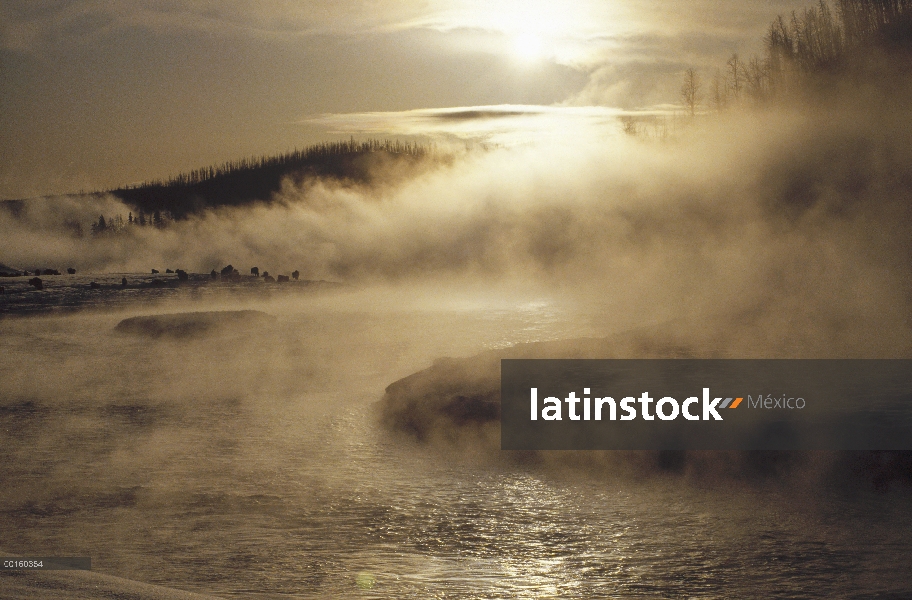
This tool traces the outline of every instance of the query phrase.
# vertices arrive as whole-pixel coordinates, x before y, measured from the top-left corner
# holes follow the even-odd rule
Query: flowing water
[[[0,325],[0,527],[3,549],[21,554],[92,557],[94,571],[227,597],[374,598],[579,598],[912,597],[912,500],[904,489],[878,493],[842,487],[739,485],[726,481],[695,484],[675,475],[634,477],[522,465],[494,454],[453,446],[429,446],[382,430],[374,408],[387,384],[428,366],[436,357],[467,355],[520,342],[606,334],[611,330],[591,314],[543,297],[500,298],[477,294],[348,291],[314,292],[303,285],[265,297],[245,286],[150,290],[142,305],[90,296],[81,279],[69,287],[70,303],[49,299],[8,301]],[[253,307],[277,316],[275,325],[190,339],[151,339],[120,334],[113,329],[122,318],[141,314]],[[78,313],[47,313],[48,306],[82,306]],[[8,315],[41,309],[39,316]]]

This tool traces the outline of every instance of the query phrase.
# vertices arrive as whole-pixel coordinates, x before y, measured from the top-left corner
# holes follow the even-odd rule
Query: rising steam
[[[880,344],[878,354],[904,353],[908,342],[897,340],[897,325],[906,323],[909,248],[910,126],[900,110],[881,102],[873,111],[861,92],[842,101],[717,116],[664,142],[612,135],[550,139],[547,143],[475,152],[384,186],[381,172],[372,185],[345,185],[329,180],[288,181],[269,203],[207,211],[162,229],[138,228],[128,235],[99,238],[73,236],[71,224],[131,210],[110,196],[25,201],[17,212],[0,211],[3,262],[11,265],[74,266],[82,270],[137,271],[166,267],[205,272],[229,263],[281,272],[299,269],[305,278],[341,280],[359,284],[452,280],[456,283],[505,281],[560,293],[563,298],[598,302],[616,321],[654,322],[678,318],[707,319],[722,315],[746,319],[755,325],[775,320],[774,333],[761,333],[764,340],[798,328],[806,339],[827,339],[859,326],[888,336],[853,341],[867,352]]]

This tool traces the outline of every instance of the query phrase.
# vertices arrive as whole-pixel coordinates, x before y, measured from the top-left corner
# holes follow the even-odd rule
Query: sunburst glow
[[[513,41],[513,52],[519,58],[525,61],[532,61],[540,59],[544,53],[544,43],[542,37],[529,33],[525,33],[514,36]]]
[[[597,3],[591,2],[563,3],[550,0],[501,0],[495,4],[478,0],[430,0],[434,16],[427,25],[450,31],[459,29],[481,31],[503,36],[501,50],[524,62],[552,59],[561,62],[575,62],[591,55],[593,40],[604,40],[607,35],[617,32],[625,19],[613,3]]]

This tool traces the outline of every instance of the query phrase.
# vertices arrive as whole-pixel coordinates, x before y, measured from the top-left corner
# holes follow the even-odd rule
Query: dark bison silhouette
[[[285,282],[289,282],[289,276],[285,275],[278,275],[276,280],[280,283]]]
[[[72,275],[76,274],[76,270],[74,268],[70,267],[71,268],[67,268],[67,273],[71,275]]]
[[[33,286],[38,290],[42,290],[43,288],[43,283],[41,279],[37,277],[34,277],[28,281],[29,284]]]
[[[159,274],[160,272],[156,269],[152,269],[151,272],[154,276],[154,274]]]
[[[294,270],[292,274],[292,278],[295,280],[298,280],[300,274],[298,270]]]
[[[268,274],[264,274],[263,279],[264,282],[269,283],[275,282],[275,279],[267,273]]]
[[[171,274],[175,273],[175,271],[171,269],[166,269],[166,274]]]
[[[218,273],[213,269],[210,274],[212,280],[217,279],[218,275]]]
[[[252,267],[250,273],[251,271],[251,275],[255,277],[259,277],[259,271],[258,267]]]
[[[233,281],[237,281],[240,277],[240,272],[230,264],[221,270],[221,275],[223,279],[230,279]]]
[[[127,287],[127,279],[124,277],[121,282],[122,287]]]
[[[178,275],[178,280],[183,281],[188,281],[189,277],[187,272],[181,269],[177,269],[176,271],[177,277]]]
[[[90,288],[93,289],[100,289],[101,285],[94,281],[93,280],[90,284]]]
[[[60,275],[59,271],[55,269],[46,269],[42,272],[45,276],[52,275]]]

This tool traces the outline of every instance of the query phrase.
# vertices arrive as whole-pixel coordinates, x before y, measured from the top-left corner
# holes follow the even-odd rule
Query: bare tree
[[[731,91],[734,101],[736,102],[740,101],[741,94],[745,78],[744,65],[737,54],[733,54],[727,63],[728,72],[727,74],[729,90]]]
[[[700,100],[701,81],[695,69],[689,67],[684,74],[684,82],[681,89],[681,97],[684,105],[689,112],[691,117],[695,117],[696,108]]]
[[[728,90],[723,77],[719,70],[717,69],[712,80],[711,99],[713,107],[716,111],[721,112],[727,107],[728,99]]]
[[[628,135],[635,136],[639,133],[636,119],[632,116],[626,115],[620,118],[621,123],[623,132]]]
[[[748,94],[758,103],[762,102],[766,99],[769,88],[769,63],[756,56],[752,57],[747,66],[745,78]]]

